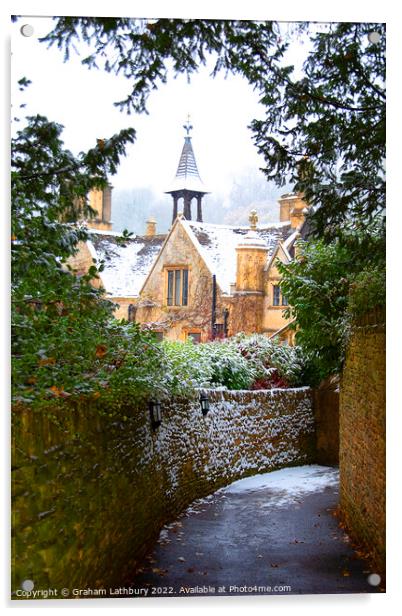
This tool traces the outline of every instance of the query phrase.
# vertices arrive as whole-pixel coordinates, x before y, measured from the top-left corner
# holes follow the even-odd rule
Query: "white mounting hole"
[[[34,587],[34,583],[32,580],[28,579],[27,579],[23,581],[21,585],[22,589],[25,591],[31,592],[32,591]]]
[[[380,584],[381,580],[381,576],[375,573],[373,573],[369,575],[367,579],[368,583],[372,586],[377,586]]]
[[[378,44],[380,42],[381,38],[381,36],[379,32],[377,31],[373,31],[368,34],[368,38],[370,43],[374,44]]]
[[[31,37],[34,33],[34,29],[32,25],[28,24],[24,24],[20,29],[21,34],[26,37]]]

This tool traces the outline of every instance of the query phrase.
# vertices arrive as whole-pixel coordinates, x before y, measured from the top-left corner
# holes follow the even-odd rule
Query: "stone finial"
[[[249,218],[250,226],[251,230],[255,231],[257,227],[258,219],[258,215],[256,210],[254,209],[250,211]]]

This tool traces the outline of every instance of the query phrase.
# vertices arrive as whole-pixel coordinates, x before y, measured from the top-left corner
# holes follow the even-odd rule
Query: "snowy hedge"
[[[300,348],[283,345],[271,341],[263,335],[256,334],[249,336],[239,334],[233,338],[198,344],[166,341],[161,344],[169,366],[169,377],[175,390],[180,390],[184,393],[193,387],[225,387],[230,390],[251,389],[267,389],[281,387],[297,386],[303,384],[304,360]]]

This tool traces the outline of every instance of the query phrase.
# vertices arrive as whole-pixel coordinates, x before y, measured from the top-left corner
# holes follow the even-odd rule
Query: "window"
[[[273,285],[273,306],[280,306],[280,294],[281,296],[280,290],[280,286],[278,285]]]
[[[187,339],[191,341],[195,344],[197,344],[201,342],[201,333],[197,332],[188,332],[187,335]]]
[[[279,285],[273,285],[273,306],[288,306],[288,302],[286,298],[282,293]]]
[[[167,272],[167,306],[188,306],[188,269],[169,269]]]
[[[132,304],[129,304],[128,309],[128,320],[129,322],[133,322],[135,321],[136,311],[136,306]]]

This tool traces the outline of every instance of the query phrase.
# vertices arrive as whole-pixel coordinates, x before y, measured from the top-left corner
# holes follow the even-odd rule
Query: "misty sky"
[[[235,179],[247,168],[259,169],[264,163],[252,143],[251,132],[247,127],[253,118],[263,117],[263,109],[258,102],[258,95],[242,77],[229,75],[226,79],[223,73],[212,79],[206,66],[188,82],[182,74],[151,94],[148,105],[149,115],[127,115],[114,108],[112,103],[124,97],[131,88],[130,80],[81,66],[79,57],[72,54],[68,63],[63,63],[62,54],[55,48],[49,49],[37,39],[47,33],[52,26],[52,19],[37,17],[27,17],[12,25],[12,92],[13,114],[21,117],[39,113],[66,126],[63,135],[66,146],[75,153],[93,147],[96,138],[110,136],[121,128],[132,126],[137,130],[137,142],[131,146],[116,175],[111,179],[116,190],[148,186],[157,194],[163,193],[169,186],[176,170],[183,142],[184,133],[183,126],[189,113],[191,117],[193,145],[202,179],[207,188],[213,193],[228,194]],[[32,80],[32,85],[22,94],[13,86],[23,75]],[[306,52],[306,46],[298,45],[290,61],[299,63]],[[34,35],[25,38],[19,30],[24,23],[34,26]],[[24,110],[17,109],[20,102],[28,104]]]
[[[162,192],[168,188],[175,173],[183,143],[184,132],[183,127],[189,112],[191,117],[193,145],[202,179],[211,191],[225,191],[242,168],[251,166],[257,168],[263,164],[262,158],[257,155],[247,126],[254,117],[263,116],[256,94],[243,78],[230,76],[226,80],[222,74],[213,80],[206,69],[202,70],[187,83],[186,77],[181,75],[151,94],[148,107],[149,115],[128,115],[113,108],[113,102],[122,98],[131,89],[129,80],[82,67],[76,55],[64,64],[61,53],[38,42],[37,38],[49,30],[52,20],[40,18],[26,18],[13,25],[12,52],[12,79],[14,83],[24,75],[31,79],[32,84],[22,95],[13,89],[13,115],[28,115],[40,113],[65,126],[64,137],[66,146],[75,153],[93,146],[96,138],[109,136],[121,128],[132,126],[137,130],[137,140],[134,146],[130,146],[128,153],[112,183],[117,189],[148,185],[158,192]],[[24,22],[34,26],[34,35],[28,38],[21,35],[20,29]],[[22,114],[18,107],[18,102],[28,103]]]

